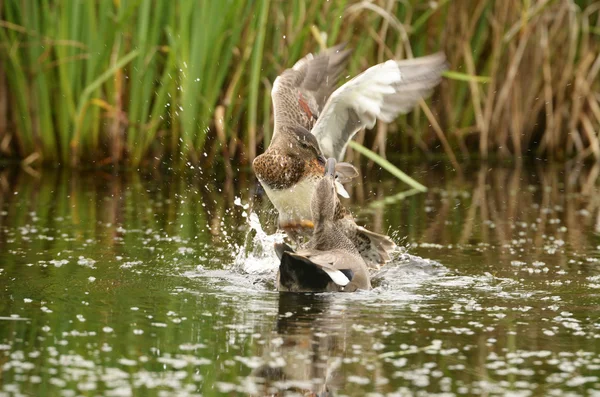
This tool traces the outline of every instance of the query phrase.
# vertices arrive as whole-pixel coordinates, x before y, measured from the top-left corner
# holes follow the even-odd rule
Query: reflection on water
[[[322,396],[326,396],[343,385],[343,381],[338,374],[343,352],[343,331],[348,325],[344,318],[342,309],[331,302],[335,298],[330,295],[322,295],[283,293],[279,297],[278,316],[274,327],[276,333],[268,345],[259,350],[260,357],[250,361],[247,365],[254,368],[244,385],[247,390],[256,395],[270,395],[285,391],[294,391],[303,393],[313,391]]]
[[[592,395],[600,388],[600,204],[599,167],[538,165],[501,167],[487,165],[468,170],[459,178],[442,163],[405,167],[431,190],[426,194],[405,195],[393,179],[366,178],[351,190],[358,219],[379,232],[389,232],[403,248],[392,262],[374,276],[374,290],[355,294],[278,294],[272,282],[277,265],[271,246],[283,236],[272,235],[275,216],[268,202],[256,196],[253,175],[241,173],[233,184],[192,173],[184,175],[128,173],[116,176],[101,172],[71,174],[49,171],[34,175],[7,168],[0,173],[0,395],[300,395],[394,396],[435,394]]]

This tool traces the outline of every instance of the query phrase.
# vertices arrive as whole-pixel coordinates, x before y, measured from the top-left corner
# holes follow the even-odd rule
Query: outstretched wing
[[[429,95],[433,89],[441,80],[441,73],[447,69],[446,57],[442,52],[429,56],[407,60],[397,61],[392,60],[373,66],[340,87],[331,95],[311,132],[315,135],[325,157],[332,157],[341,160],[345,152],[346,147],[351,138],[362,128],[373,128],[377,118],[387,123],[393,121],[399,114],[408,113],[420,99]]]
[[[317,55],[309,54],[300,60],[291,68],[284,71],[275,81],[271,92],[275,118],[274,136],[282,125],[294,127],[299,125],[310,131],[317,119],[327,100],[333,91],[338,79],[346,64],[351,50],[344,50],[345,44],[341,44],[330,48]]]

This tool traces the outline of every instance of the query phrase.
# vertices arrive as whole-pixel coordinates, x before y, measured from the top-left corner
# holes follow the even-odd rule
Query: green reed
[[[76,165],[80,163],[138,165],[161,161],[225,164],[230,171],[233,164],[248,164],[269,142],[272,128],[271,85],[277,74],[307,53],[345,41],[355,50],[347,72],[349,76],[385,59],[418,56],[445,50],[452,68],[435,96],[395,123],[359,137],[359,143],[370,148],[380,164],[389,150],[410,153],[417,147],[423,152],[445,151],[453,160],[456,153],[519,156],[529,153],[551,157],[600,157],[600,11],[592,0],[541,0],[496,2],[491,0],[440,1],[436,2],[377,0],[370,2],[347,0],[318,1],[247,0],[167,2],[146,0],[124,0],[89,2],[70,0],[11,0],[0,2],[0,60],[6,79],[0,79],[0,90],[7,98],[7,111],[0,113],[0,155],[53,164]]]

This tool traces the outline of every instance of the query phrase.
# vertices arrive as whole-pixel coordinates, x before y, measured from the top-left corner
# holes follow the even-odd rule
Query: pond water
[[[362,173],[370,176],[349,190],[354,200],[350,206],[361,223],[374,230],[390,233],[401,247],[391,262],[374,275],[374,290],[352,294],[278,294],[273,285],[277,264],[271,244],[282,237],[273,228],[275,216],[267,199],[256,198],[256,182],[250,172],[240,172],[234,182],[222,181],[205,171],[192,170],[184,175],[169,173],[129,173],[34,171],[0,169],[0,396],[38,395],[59,396],[149,396],[284,395],[288,396],[535,395],[600,396],[600,169],[579,164],[555,165],[539,162],[527,165],[487,165],[467,167],[460,176],[443,162],[402,167],[431,190],[424,194],[406,195],[401,184],[364,166]]]

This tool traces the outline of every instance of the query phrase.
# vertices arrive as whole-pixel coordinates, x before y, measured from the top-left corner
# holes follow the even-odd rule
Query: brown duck
[[[336,221],[336,214],[339,210],[340,206],[335,184],[335,159],[331,158],[326,163],[326,173],[316,184],[310,204],[314,226],[313,234],[305,247],[295,252],[287,244],[276,244],[275,249],[281,261],[277,280],[278,290],[282,291],[303,292],[320,292],[327,291],[352,292],[359,289],[366,290],[371,288],[370,279],[366,263],[354,244],[339,227],[339,222]]]
[[[309,54],[283,73],[275,80],[272,91],[275,124],[272,141],[266,151],[254,160],[253,169],[269,198],[279,213],[279,226],[294,238],[300,230],[306,232],[312,228],[310,202],[316,183],[323,177],[325,157],[342,160],[349,140],[362,128],[372,128],[377,119],[390,123],[398,114],[410,111],[420,99],[428,95],[441,79],[441,74],[446,68],[445,56],[440,53],[425,57],[400,61],[389,61],[373,66],[335,90],[336,83],[348,60],[351,51],[344,48],[343,44],[327,50],[316,56]],[[389,253],[396,245],[386,236],[374,233],[356,225],[351,216],[340,206],[341,228],[370,266],[380,265],[389,260]],[[346,179],[351,178],[348,167],[341,167],[338,162],[338,175]]]

